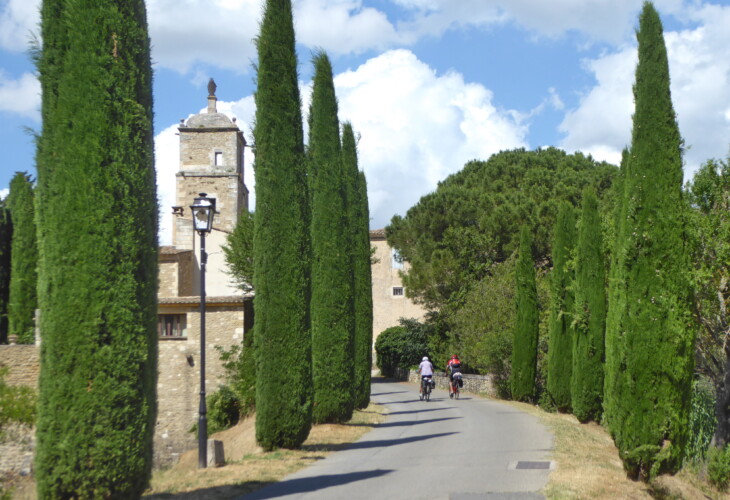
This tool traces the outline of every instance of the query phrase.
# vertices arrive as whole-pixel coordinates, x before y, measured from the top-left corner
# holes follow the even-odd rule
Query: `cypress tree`
[[[511,390],[513,399],[521,401],[531,401],[535,396],[536,388],[535,384],[537,365],[537,348],[539,329],[539,320],[535,271],[532,253],[532,236],[528,226],[522,225],[520,232],[520,244],[517,264],[515,272],[516,286],[516,318],[512,354]]]
[[[618,280],[624,291],[609,305],[617,309],[610,325],[606,365],[613,372],[606,397],[610,401],[609,426],[628,474],[646,479],[665,471],[676,471],[681,464],[687,435],[694,348],[694,333],[691,327],[689,266],[688,251],[686,247],[684,202],[682,196],[682,144],[671,100],[668,62],[661,21],[655,8],[648,1],[643,8],[637,33],[639,57],[634,88],[635,111],[633,121],[631,152],[623,182],[625,220],[618,244],[617,266]]]
[[[342,155],[345,168],[349,175],[348,185],[352,187],[350,206],[350,224],[352,235],[352,256],[354,279],[355,330],[354,335],[355,378],[354,382],[355,404],[356,408],[365,408],[369,405],[372,359],[372,339],[373,317],[371,262],[369,231],[369,211],[365,173],[358,170],[357,148],[352,126],[349,122],[343,125],[342,140]]]
[[[342,162],[336,99],[330,60],[322,51],[314,56],[315,71],[309,121],[308,167],[310,192],[312,203],[311,232],[312,250],[312,293],[311,300],[313,384],[314,392],[313,421],[318,422],[342,422],[351,419],[354,403],[354,321],[353,274],[351,258],[351,237],[345,195],[346,180]]]
[[[44,44],[37,57],[42,93],[43,130],[38,143],[36,204],[38,212],[39,288],[42,339],[39,405],[37,425],[36,474],[39,498],[137,498],[148,485],[152,462],[152,443],[156,414],[157,334],[157,204],[153,149],[152,108],[152,77],[145,8],[142,0],[67,1],[45,0],[41,8],[41,28]]]
[[[9,335],[18,335],[20,343],[27,344],[34,343],[34,319],[37,306],[37,274],[38,254],[35,218],[33,185],[30,177],[25,173],[17,172],[10,183],[10,191],[7,201],[14,228],[12,240],[10,286],[8,304]]]
[[[549,335],[548,358],[547,389],[558,411],[569,411],[571,406],[571,397],[570,386],[572,367],[572,349],[574,330],[572,325],[574,304],[573,273],[569,263],[575,242],[575,228],[576,222],[574,209],[567,201],[560,204],[556,222],[552,249],[553,267],[551,278],[551,301]]]
[[[7,314],[9,294],[10,273],[11,263],[11,251],[12,225],[9,210],[7,209],[5,200],[0,200],[0,344],[4,344],[8,342],[8,321]]]
[[[256,45],[258,52],[255,137],[256,210],[254,216],[254,264],[255,312],[254,337],[256,364],[256,437],[260,445],[266,449],[298,447],[307,437],[311,428],[312,395],[310,305],[310,258],[309,211],[300,96],[299,92],[291,0],[267,0]]]
[[[575,327],[572,350],[571,392],[573,413],[582,423],[590,420],[599,421],[601,415],[604,378],[604,341],[606,316],[605,263],[602,243],[601,220],[598,211],[597,197],[593,188],[586,188],[583,193],[583,201],[576,255],[574,323]]]

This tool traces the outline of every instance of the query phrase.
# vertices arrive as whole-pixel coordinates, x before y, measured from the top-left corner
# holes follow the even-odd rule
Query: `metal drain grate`
[[[550,470],[550,461],[520,461],[516,463],[515,469],[522,470]]]

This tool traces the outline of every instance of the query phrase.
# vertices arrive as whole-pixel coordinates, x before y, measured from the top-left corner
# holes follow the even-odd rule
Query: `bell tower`
[[[235,120],[217,111],[216,85],[211,77],[208,86],[207,110],[191,117],[186,122],[181,120],[179,128],[180,148],[180,163],[176,178],[176,204],[174,208],[173,245],[179,249],[194,250],[199,243],[193,229],[190,206],[200,192],[216,199],[216,212],[213,222],[213,229],[205,242],[208,256],[206,286],[207,294],[213,296],[237,295],[241,292],[230,284],[230,278],[226,272],[226,264],[222,249],[227,237],[235,227],[240,213],[248,208],[249,192],[243,181],[243,161],[246,142]],[[194,277],[193,294],[198,293],[200,289],[198,277]],[[196,263],[199,269],[198,257],[196,252]]]

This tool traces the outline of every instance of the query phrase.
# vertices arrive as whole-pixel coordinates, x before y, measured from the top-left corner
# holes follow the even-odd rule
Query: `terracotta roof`
[[[253,298],[253,294],[249,294],[247,295],[225,296],[210,296],[206,297],[206,305],[219,304],[241,304]],[[200,296],[184,296],[182,297],[162,297],[157,300],[160,305],[198,305],[200,302]]]
[[[385,233],[385,229],[374,229],[369,231],[370,240],[371,239],[385,239],[386,237]]]

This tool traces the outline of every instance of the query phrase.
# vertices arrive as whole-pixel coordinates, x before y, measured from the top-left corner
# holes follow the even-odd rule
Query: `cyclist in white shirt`
[[[433,366],[428,357],[424,355],[418,369],[418,373],[421,377],[421,382],[419,386],[419,394],[422,394],[424,384],[426,381],[431,382],[433,375]]]

